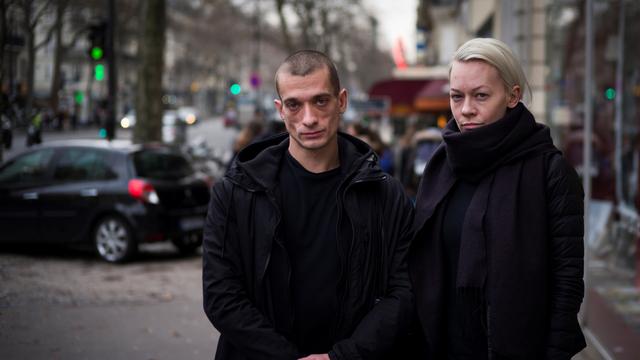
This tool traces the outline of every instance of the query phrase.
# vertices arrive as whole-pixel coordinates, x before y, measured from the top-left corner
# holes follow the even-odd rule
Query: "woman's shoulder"
[[[576,171],[563,155],[560,151],[545,155],[545,164],[547,184],[549,188],[554,189],[561,187],[567,189],[571,189],[583,193],[582,186],[579,176]]]

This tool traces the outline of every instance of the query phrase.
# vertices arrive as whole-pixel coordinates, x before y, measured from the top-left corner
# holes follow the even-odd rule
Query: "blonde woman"
[[[417,197],[414,228],[416,234],[410,250],[409,265],[425,348],[433,359],[569,359],[586,346],[577,318],[584,291],[583,274],[583,192],[576,174],[553,144],[547,127],[536,122],[532,114],[521,101],[528,86],[523,70],[510,48],[496,39],[479,38],[468,41],[458,49],[450,66],[450,105],[454,117],[443,131],[443,142],[426,167]]]

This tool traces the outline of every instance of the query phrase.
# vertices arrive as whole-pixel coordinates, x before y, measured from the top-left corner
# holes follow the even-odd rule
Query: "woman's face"
[[[500,77],[497,68],[481,60],[471,60],[469,61],[454,61],[450,72],[450,106],[454,117],[461,132],[468,131],[495,122],[503,117],[507,108],[514,108],[520,99],[520,86],[514,85],[510,94],[506,90],[504,84]]]

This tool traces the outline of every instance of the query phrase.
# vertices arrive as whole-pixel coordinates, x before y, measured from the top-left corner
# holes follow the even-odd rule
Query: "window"
[[[53,176],[54,180],[59,181],[77,181],[100,180],[106,180],[113,179],[117,177],[114,171],[109,167],[108,160],[108,153],[103,151],[90,149],[78,148],[63,149],[56,164]]]
[[[53,154],[53,149],[45,149],[26,154],[15,159],[9,162],[3,167],[0,170],[0,184],[34,183],[33,182],[43,181],[46,175],[46,171]]]
[[[137,175],[141,177],[157,179],[179,179],[191,175],[194,171],[190,164],[184,156],[174,153],[154,151],[142,151],[134,154],[134,163]]]

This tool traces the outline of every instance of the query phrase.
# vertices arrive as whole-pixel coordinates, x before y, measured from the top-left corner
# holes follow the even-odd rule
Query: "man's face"
[[[337,142],[337,132],[340,120],[340,115],[346,110],[347,102],[347,92],[343,88],[336,97],[329,79],[329,71],[324,67],[304,76],[295,76],[284,71],[279,74],[278,82],[280,95],[280,99],[275,99],[275,104],[284,122],[291,139],[290,146],[290,152],[314,152],[325,148]]]
[[[484,61],[473,60],[465,62],[455,61],[452,66],[450,76],[450,106],[454,117],[461,132],[465,132],[480,127],[493,123],[499,120],[505,115],[507,108],[512,108],[516,106],[520,97],[520,89],[516,84],[509,95],[506,90],[497,69]]]

